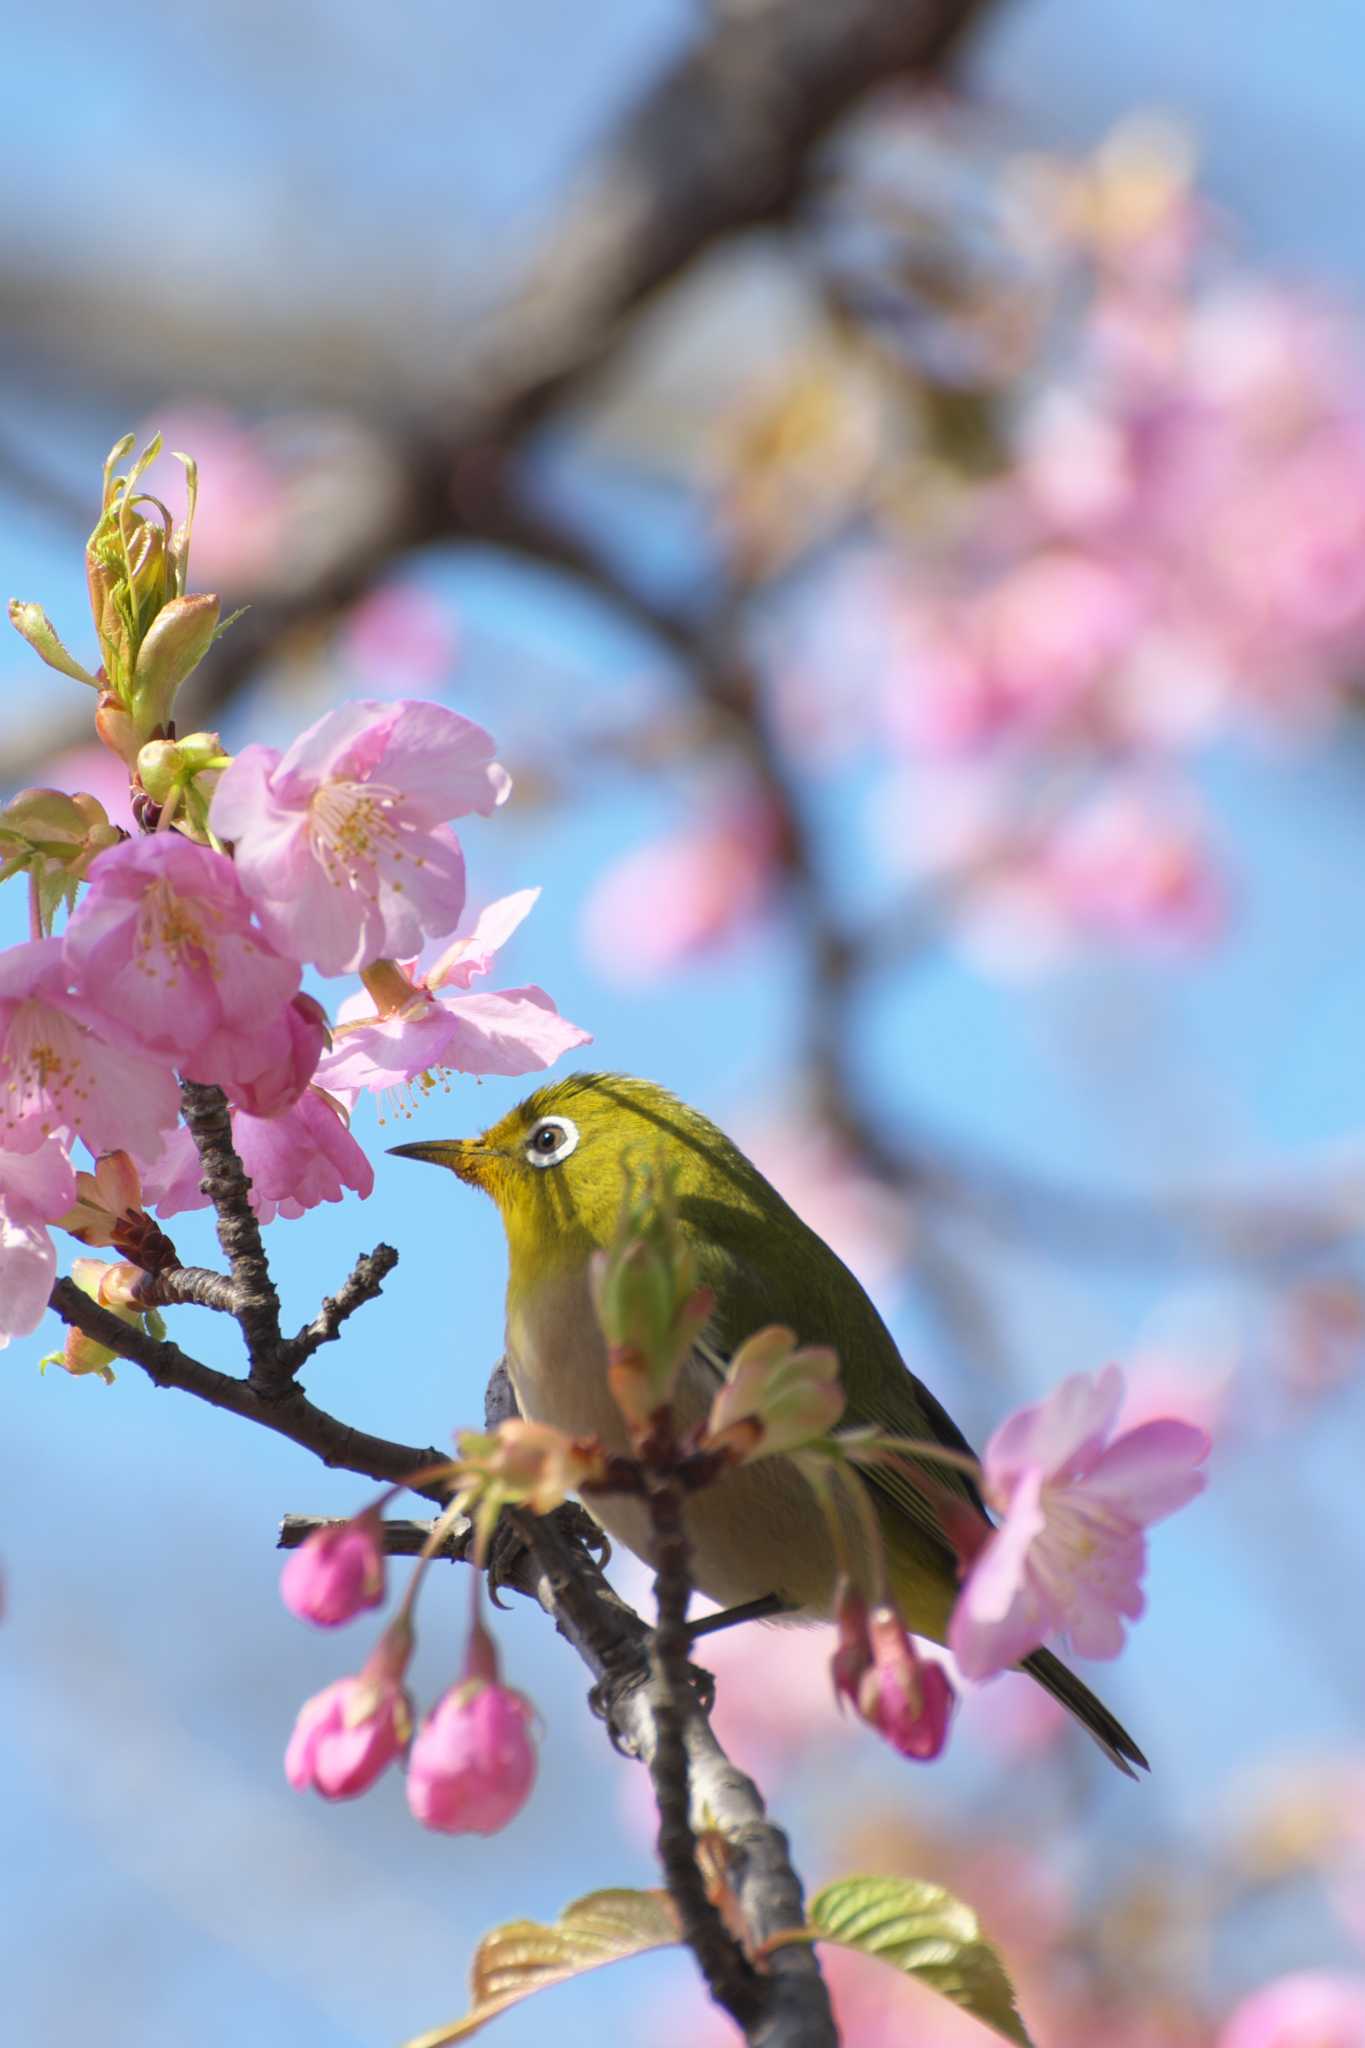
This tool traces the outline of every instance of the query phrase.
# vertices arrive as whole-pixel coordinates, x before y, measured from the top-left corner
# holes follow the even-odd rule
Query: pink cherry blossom
[[[18,1152],[36,1151],[60,1127],[85,1139],[94,1154],[125,1149],[144,1161],[156,1156],[164,1134],[179,1115],[179,1092],[170,1065],[104,1042],[101,1014],[73,993],[60,939],[34,940],[0,952],[0,1145]]]
[[[385,1592],[385,1561],[379,1541],[379,1511],[370,1509],[338,1527],[325,1527],[314,1531],[286,1563],[281,1576],[281,1596],[287,1608],[298,1617],[324,1627],[340,1626],[364,1610],[382,1605]]]
[[[774,821],[761,805],[754,803],[724,811],[705,822],[631,850],[597,882],[585,910],[586,945],[604,973],[619,982],[644,982],[668,973],[687,960],[731,940],[755,921],[770,897],[778,869]]]
[[[1212,859],[1199,818],[1188,801],[1177,803],[1122,784],[1105,791],[1065,818],[1049,839],[1041,863],[1046,882],[1065,915],[1080,931],[1115,939],[1139,937],[1203,944],[1217,935],[1225,919],[1226,891]]]
[[[956,602],[912,603],[902,611],[902,641],[886,706],[891,732],[905,744],[934,753],[976,748],[1005,734],[1040,736],[1071,714],[1125,659],[1141,625],[1142,603],[1136,579],[1100,559],[1057,548],[1023,558],[993,585]]]
[[[521,1693],[474,1676],[446,1691],[414,1738],[407,1774],[408,1803],[415,1817],[427,1827],[450,1833],[493,1834],[508,1824],[526,1803],[536,1777],[537,1759],[530,1731],[533,1709]]]
[[[250,1203],[263,1223],[279,1217],[296,1218],[322,1202],[340,1202],[347,1187],[367,1198],[373,1187],[373,1167],[350,1133],[343,1110],[318,1089],[310,1088],[286,1112],[261,1119],[241,1111],[232,1111],[233,1140],[251,1182]],[[181,1125],[169,1138],[157,1159],[142,1173],[145,1197],[162,1218],[209,1205],[201,1187],[202,1168],[188,1131]]]
[[[252,921],[251,907],[226,856],[168,831],[127,841],[96,858],[90,869],[90,889],[72,915],[62,944],[74,985],[98,1018],[105,1041],[170,1063],[191,1079],[221,1083],[235,1101],[278,1108],[297,1098],[312,1072],[299,1072],[310,1044],[314,1065],[323,1037],[316,1024],[303,1028],[318,1006],[297,1015],[288,1008],[300,983],[297,963],[280,957]]]
[[[342,648],[348,660],[364,675],[400,686],[435,689],[454,664],[458,638],[445,608],[427,591],[410,582],[381,586],[352,609],[346,623]]]
[[[363,1793],[401,1753],[410,1738],[412,1723],[411,1700],[394,1677],[370,1676],[367,1672],[335,1681],[301,1707],[285,1755],[285,1775],[295,1789],[313,1788],[327,1799],[348,1799]]]
[[[54,1136],[32,1152],[0,1151],[0,1348],[7,1346],[12,1337],[30,1334],[42,1318],[55,1277],[55,1252],[45,1225],[63,1216],[76,1199],[75,1175],[62,1144]]]
[[[455,925],[464,902],[464,865],[459,843],[444,821],[474,811],[487,816],[509,794],[510,780],[493,757],[493,741],[483,729],[443,706],[419,700],[384,703],[363,699],[325,714],[283,753],[261,745],[248,746],[221,776],[209,813],[213,831],[233,843],[236,868],[272,945],[292,959],[314,963],[327,975],[357,970],[382,957],[406,954]]]
[[[1115,1365],[1096,1375],[1073,1375],[1042,1403],[1017,1412],[994,1433],[983,1460],[983,1492],[1004,1519],[970,1564],[950,1625],[949,1644],[966,1678],[981,1679],[1012,1666],[1051,1636],[1061,1637],[1081,1656],[1114,1657],[1124,1645],[1124,1618],[1137,1619],[1144,1609],[1141,1580],[1146,1560],[1144,1527],[1190,1501],[1206,1483],[1198,1467],[1209,1452],[1209,1438],[1200,1428],[1172,1419],[1152,1421],[1108,1441],[1123,1400],[1123,1375]]]
[[[386,976],[382,1013],[368,993],[349,997],[340,1008],[332,1051],[319,1063],[317,1082],[348,1099],[363,1091],[400,1091],[412,1086],[429,1090],[445,1071],[517,1075],[546,1068],[567,1051],[591,1042],[590,1035],[559,1015],[551,998],[537,986],[469,993],[470,980],[489,971],[496,950],[524,918],[540,893],[532,888],[500,900],[482,911],[470,935],[457,939],[423,975],[412,961]]]
[[[1218,2036],[1217,2048],[1365,2048],[1365,1978],[1314,1971],[1283,1976],[1258,1990],[1237,2006]]]
[[[232,1102],[256,1118],[274,1118],[295,1104],[314,1078],[321,1055],[331,1036],[325,1012],[314,998],[301,992],[293,996],[283,1012],[285,1036],[274,1063],[228,1086],[227,1091]]]

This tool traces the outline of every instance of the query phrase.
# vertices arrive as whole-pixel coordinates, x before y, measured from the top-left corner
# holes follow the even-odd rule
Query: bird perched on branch
[[[656,1084],[628,1076],[583,1073],[546,1084],[478,1138],[411,1143],[394,1151],[444,1166],[495,1200],[508,1241],[507,1363],[521,1412],[576,1436],[598,1436],[610,1449],[627,1449],[625,1425],[608,1386],[606,1345],[590,1299],[590,1257],[613,1240],[631,1161],[660,1156],[673,1180],[679,1223],[716,1306],[705,1336],[679,1378],[674,1405],[680,1430],[705,1417],[729,1355],[754,1331],[773,1323],[789,1326],[803,1344],[827,1344],[839,1354],[846,1420],[970,1455],[970,1447],[943,1407],[907,1366],[859,1281],[716,1125]],[[839,1575],[830,1530],[805,1479],[787,1457],[774,1456],[741,1466],[690,1499],[688,1525],[697,1588],[726,1607],[776,1596],[793,1617],[829,1618]],[[948,1494],[989,1529],[988,1513],[971,1473],[934,1463],[925,1489],[891,1466],[864,1473],[885,1545],[892,1591],[907,1625],[915,1633],[944,1643],[958,1587],[958,1558],[934,1503]],[[1146,1760],[1118,1721],[1058,1658],[1040,1648],[1022,1666],[1081,1722],[1122,1770]],[[643,1557],[649,1554],[648,1514],[637,1499],[610,1494],[588,1503],[607,1532]]]

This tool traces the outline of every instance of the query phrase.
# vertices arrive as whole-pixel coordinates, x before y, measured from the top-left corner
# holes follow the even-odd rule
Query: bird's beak
[[[488,1149],[476,1140],[446,1140],[411,1143],[389,1148],[392,1156],[421,1160],[446,1167],[466,1183],[477,1186],[482,1185],[489,1156]]]

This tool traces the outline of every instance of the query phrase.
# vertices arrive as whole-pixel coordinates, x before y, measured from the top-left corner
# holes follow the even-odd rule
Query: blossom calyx
[[[798,1347],[793,1330],[773,1324],[749,1336],[733,1356],[723,1385],[712,1402],[703,1448],[726,1451],[738,1462],[797,1449],[826,1433],[841,1416],[845,1403],[837,1353],[825,1346]]]
[[[337,1680],[301,1707],[285,1755],[285,1775],[295,1789],[313,1788],[330,1800],[350,1798],[365,1792],[407,1746],[412,1732],[412,1703],[401,1682],[412,1652],[412,1627],[401,1616],[388,1628],[360,1674]]]
[[[137,754],[135,772],[142,789],[160,807],[163,824],[173,818],[181,831],[202,843],[209,843],[208,809],[220,776],[232,760],[216,733],[199,732],[177,740],[159,738],[146,741]]]
[[[74,902],[76,886],[97,854],[118,843],[125,835],[111,823],[98,799],[85,793],[71,795],[54,789],[32,788],[19,791],[0,812],[0,881],[25,870],[29,875],[39,932],[50,934],[59,905]]]
[[[58,1220],[59,1226],[89,1246],[113,1245],[121,1227],[142,1214],[142,1196],[138,1169],[127,1151],[113,1151],[100,1156],[93,1173],[82,1171],[76,1173],[76,1203]]]
[[[164,1320],[153,1310],[144,1310],[138,1305],[136,1290],[145,1277],[139,1269],[125,1263],[111,1265],[101,1260],[76,1258],[72,1263],[71,1277],[79,1290],[130,1327],[143,1328],[158,1338],[165,1335]],[[74,1376],[96,1374],[110,1385],[115,1377],[111,1363],[120,1353],[72,1326],[68,1326],[62,1351],[48,1354],[40,1362],[40,1370],[54,1364]]]
[[[607,1455],[596,1439],[572,1438],[549,1424],[516,1418],[505,1421],[493,1433],[462,1432],[457,1436],[456,1491],[452,1503],[475,1519],[476,1555],[482,1559],[503,1506],[525,1505],[535,1514],[547,1514],[586,1484],[606,1480]]]

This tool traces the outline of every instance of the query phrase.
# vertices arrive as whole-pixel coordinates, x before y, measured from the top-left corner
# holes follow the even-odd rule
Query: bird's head
[[[663,1158],[680,1190],[700,1189],[729,1162],[719,1154],[738,1156],[712,1124],[657,1084],[624,1075],[580,1073],[544,1085],[478,1138],[424,1141],[392,1148],[397,1155],[442,1165],[491,1196],[502,1215],[514,1261],[523,1255],[543,1260],[611,1242],[630,1172]]]

